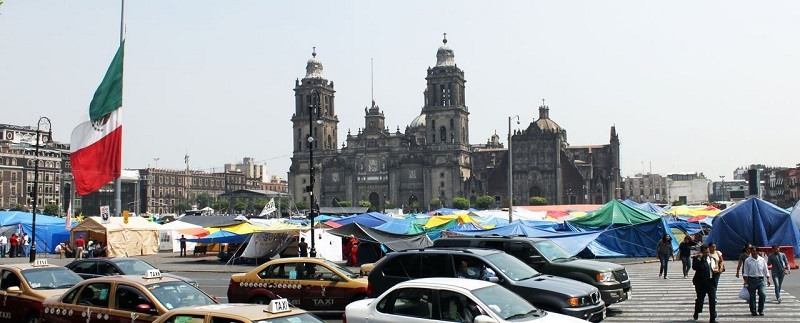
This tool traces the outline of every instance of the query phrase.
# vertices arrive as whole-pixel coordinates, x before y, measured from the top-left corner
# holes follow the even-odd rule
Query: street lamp
[[[725,175],[721,175],[719,176],[721,179],[721,188],[720,190],[721,196],[720,200],[723,201],[725,201],[725,185],[724,178],[725,180]]]
[[[513,212],[513,174],[512,141],[511,123],[512,119],[516,119],[518,124],[520,124],[519,118],[518,114],[514,116],[509,116],[508,119],[508,169],[508,191],[509,201],[508,220],[510,224],[512,222]]]
[[[39,150],[40,135],[43,129],[41,128],[46,128],[47,136],[48,141],[52,139],[52,132],[50,119],[47,117],[40,117],[37,124],[34,163],[34,176],[32,210],[33,210],[32,219],[31,245],[29,262],[34,262],[36,257],[36,222],[38,190]]]
[[[315,175],[314,156],[313,152],[314,146],[314,139],[313,135],[314,123],[314,116],[319,113],[319,106],[320,102],[319,97],[319,93],[315,90],[311,91],[310,103],[308,107],[309,133],[307,138],[309,151],[309,164],[310,184],[307,188],[310,198],[311,238],[311,246],[309,254],[312,259],[316,257],[314,225],[314,221],[316,214],[316,206],[314,193]],[[317,124],[322,124],[322,120],[316,119]]]

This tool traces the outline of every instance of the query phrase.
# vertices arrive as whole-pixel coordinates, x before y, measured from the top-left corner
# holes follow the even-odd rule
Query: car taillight
[[[342,323],[347,323],[346,314],[343,314],[342,317]]]

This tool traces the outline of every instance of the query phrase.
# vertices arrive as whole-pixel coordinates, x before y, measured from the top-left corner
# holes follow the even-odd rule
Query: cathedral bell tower
[[[322,64],[316,57],[315,47],[311,57],[308,61],[306,67],[306,76],[301,80],[296,80],[294,91],[295,95],[295,111],[291,119],[293,126],[293,153],[289,174],[290,189],[296,201],[308,201],[308,195],[304,188],[310,183],[309,164],[309,149],[314,149],[314,163],[319,167],[325,159],[335,154],[337,147],[338,118],[335,113],[334,96],[334,83],[324,78]],[[313,136],[314,140],[309,142],[309,134]],[[320,187],[320,183],[316,183],[315,191]],[[315,178],[321,179],[322,175]]]
[[[468,109],[465,103],[465,83],[464,72],[456,65],[453,50],[448,47],[445,32],[442,46],[438,48],[436,66],[428,68],[426,78],[427,84],[424,94],[424,104],[422,112],[426,117],[426,133],[425,148],[432,159],[426,170],[426,190],[424,200],[429,201],[439,199],[445,207],[451,205],[453,198],[466,196],[465,191],[465,183],[471,176],[471,158],[469,140],[469,130]]]

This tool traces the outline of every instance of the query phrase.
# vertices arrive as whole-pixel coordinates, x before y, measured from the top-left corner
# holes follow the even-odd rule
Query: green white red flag
[[[73,131],[71,137],[71,150],[70,159],[76,192],[82,196],[98,190],[103,186],[121,175],[122,129],[122,120],[121,116],[123,73],[124,40],[120,46],[109,67],[90,104],[89,115],[89,120],[81,123]]]

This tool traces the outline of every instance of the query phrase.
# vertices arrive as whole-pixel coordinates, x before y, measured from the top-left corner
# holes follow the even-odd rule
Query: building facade
[[[624,182],[623,197],[641,203],[649,202],[652,203],[660,203],[665,204],[669,202],[667,196],[668,198],[669,179],[659,174],[647,173],[649,174],[637,174],[632,177],[625,177]]]
[[[485,144],[471,145],[469,134],[469,109],[466,103],[465,73],[456,65],[454,51],[449,48],[446,39],[436,53],[436,65],[427,69],[423,106],[420,113],[402,132],[399,128],[393,131],[386,127],[384,113],[374,101],[364,109],[364,125],[354,133],[348,132],[341,148],[337,148],[338,118],[336,114],[334,83],[324,77],[322,65],[314,53],[307,63],[305,77],[295,82],[295,110],[291,119],[293,126],[293,154],[289,174],[289,190],[295,200],[308,202],[308,191],[313,171],[316,179],[313,191],[320,206],[336,206],[341,201],[348,201],[353,205],[368,200],[373,207],[379,208],[390,202],[396,206],[418,205],[424,209],[434,200],[449,206],[454,198],[463,197],[473,201],[480,195],[494,196],[499,205],[507,204],[508,149],[503,147],[496,134]],[[582,203],[603,203],[620,195],[619,156],[619,140],[616,130],[612,126],[609,144],[571,147],[567,142],[566,131],[549,118],[549,106],[539,106],[539,118],[512,136],[515,205],[526,205],[531,196],[547,197],[551,204]],[[314,166],[310,168],[312,149]]]

